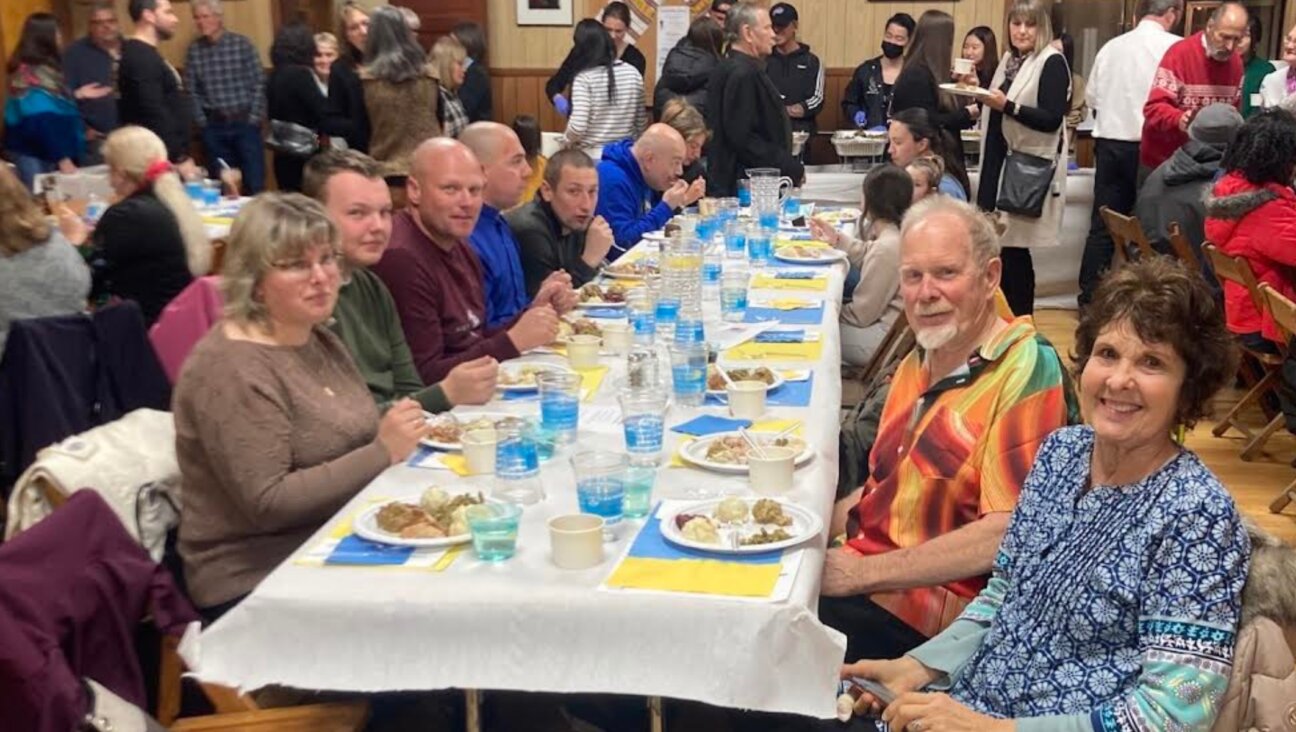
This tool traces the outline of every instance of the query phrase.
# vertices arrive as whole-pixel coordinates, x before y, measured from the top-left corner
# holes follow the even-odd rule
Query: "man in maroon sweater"
[[[1205,30],[1192,35],[1172,45],[1164,55],[1156,71],[1144,109],[1144,123],[1140,148],[1140,165],[1150,170],[1156,168],[1186,142],[1188,125],[1198,111],[1214,103],[1239,105],[1244,63],[1235,49],[1247,31],[1248,10],[1238,2],[1224,2],[1212,12]]]
[[[417,368],[425,383],[439,382],[457,364],[488,354],[501,361],[517,357],[520,353],[553,341],[558,331],[559,311],[571,307],[570,288],[557,281],[545,283],[528,308],[512,320],[494,329],[487,328],[481,264],[467,240],[474,228],[483,204],[482,192],[485,182],[482,165],[467,147],[451,138],[433,138],[423,142],[413,154],[407,188],[410,207],[394,216],[391,242],[379,263],[372,268],[388,287],[394,299]]]

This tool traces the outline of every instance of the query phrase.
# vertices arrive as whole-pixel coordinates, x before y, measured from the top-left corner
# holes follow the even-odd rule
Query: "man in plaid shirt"
[[[195,25],[201,35],[188,48],[184,70],[185,84],[193,101],[193,117],[201,130],[210,176],[218,179],[221,167],[218,158],[241,170],[246,193],[253,195],[264,189],[264,153],[262,147],[261,126],[265,110],[264,73],[257,50],[247,37],[224,29],[220,0],[193,0],[192,11]]]

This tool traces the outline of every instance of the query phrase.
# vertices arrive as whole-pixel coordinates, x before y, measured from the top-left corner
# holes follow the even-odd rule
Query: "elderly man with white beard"
[[[828,552],[823,572],[820,619],[848,635],[847,658],[897,658],[947,627],[985,585],[1020,490],[1041,443],[1054,430],[1079,419],[1075,398],[1058,352],[1036,331],[1030,316],[1008,321],[998,314],[995,303],[1001,272],[998,240],[992,224],[971,205],[942,196],[924,200],[908,212],[901,229],[901,289],[907,321],[915,330],[918,346],[897,368],[869,458],[869,477],[859,489],[837,503],[831,534],[846,541]]]

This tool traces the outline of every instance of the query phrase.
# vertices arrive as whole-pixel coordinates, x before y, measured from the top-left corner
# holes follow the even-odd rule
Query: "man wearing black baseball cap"
[[[726,31],[729,47],[726,56],[710,77],[706,110],[707,125],[712,131],[713,137],[708,148],[708,194],[721,197],[736,196],[738,179],[744,177],[748,168],[775,167],[798,184],[804,180],[804,166],[791,152],[791,123],[779,92],[765,72],[765,61],[774,49],[775,35],[768,10],[756,3],[740,2],[732,7],[727,16]]]
[[[815,118],[822,108],[824,100],[824,72],[819,59],[810,50],[809,46],[798,41],[799,16],[795,6],[781,1],[771,8],[770,15],[776,38],[774,50],[766,65],[766,72],[780,93],[792,123],[793,130],[813,133],[816,129]]]

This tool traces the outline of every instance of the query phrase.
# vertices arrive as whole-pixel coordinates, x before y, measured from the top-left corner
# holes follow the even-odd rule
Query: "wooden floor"
[[[1213,421],[1202,421],[1188,436],[1186,443],[1219,478],[1232,494],[1240,509],[1262,527],[1290,544],[1296,544],[1296,502],[1280,514],[1269,513],[1268,506],[1279,491],[1296,477],[1296,469],[1291,467],[1291,460],[1296,457],[1296,436],[1282,429],[1267,442],[1264,455],[1251,462],[1243,462],[1239,456],[1243,440],[1235,431],[1218,438],[1212,436]],[[1074,347],[1075,311],[1043,310],[1036,313],[1036,324],[1066,359]],[[1229,388],[1220,393],[1213,405],[1213,414],[1222,415],[1230,409],[1243,394],[1240,390]],[[1258,429],[1265,423],[1261,413],[1257,410],[1248,417],[1248,423]]]

